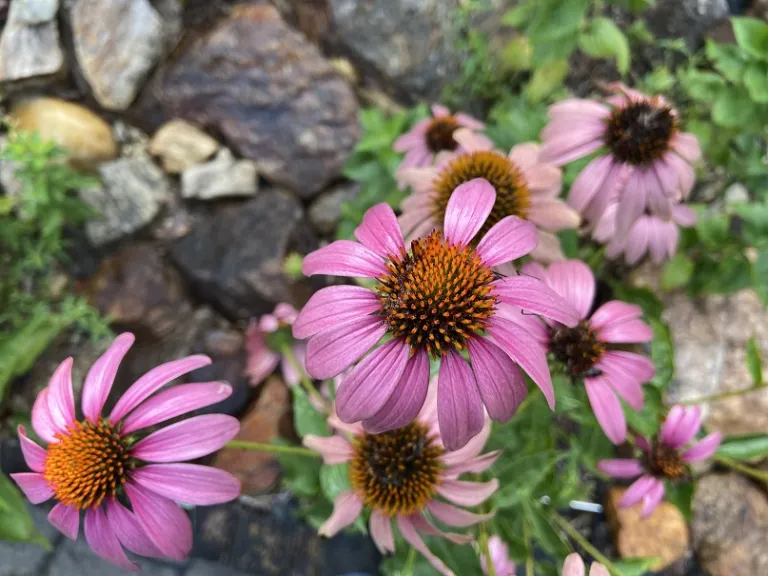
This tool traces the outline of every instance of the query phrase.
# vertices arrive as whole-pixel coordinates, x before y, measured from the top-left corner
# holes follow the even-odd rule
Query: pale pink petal
[[[32,426],[37,435],[48,443],[57,442],[56,434],[67,434],[66,429],[57,429],[51,417],[48,406],[47,397],[50,391],[46,386],[38,395],[32,407],[31,420]]]
[[[352,277],[366,277],[375,278],[389,273],[382,257],[375,252],[359,243],[347,240],[337,240],[305,256],[302,263],[302,271],[306,277],[319,274]]]
[[[241,487],[240,481],[228,472],[208,466],[192,464],[150,464],[133,471],[131,477],[133,481],[156,494],[180,503],[203,506],[225,503],[235,499],[239,496]]]
[[[240,427],[239,422],[236,418],[221,414],[212,414],[193,417],[171,425],[151,434],[134,445],[131,449],[131,455],[136,458],[150,462],[166,463],[192,460],[212,453],[218,450],[237,435]]]
[[[455,478],[464,473],[478,474],[484,472],[494,464],[501,454],[500,449],[477,457],[462,461],[457,464],[447,467],[444,473],[446,477]]]
[[[647,202],[646,207],[647,211],[655,217],[659,217],[663,220],[670,220],[672,216],[673,200],[664,193],[662,186],[655,174],[655,170],[648,169],[640,172],[647,194]]]
[[[484,123],[469,115],[461,112],[454,114],[454,118],[457,120],[460,125],[473,130],[482,130],[486,127]]]
[[[527,386],[521,372],[513,360],[502,350],[485,338],[477,337],[470,340],[468,346],[473,371],[482,400],[490,417],[498,422],[505,422],[513,416],[527,395]]]
[[[608,569],[604,565],[597,562],[593,562],[590,568],[589,576],[610,576]]]
[[[690,227],[696,225],[696,212],[688,206],[682,205],[676,205],[673,209],[673,220],[679,225],[683,227]]]
[[[271,333],[277,331],[280,326],[280,321],[274,314],[263,314],[257,322],[251,320],[249,332],[252,330],[257,333],[262,332]]]
[[[554,197],[558,196],[562,187],[562,170],[551,164],[539,163],[525,170],[525,178],[529,189],[535,198],[543,194],[549,197]]]
[[[362,426],[362,423],[358,422],[352,424],[348,424],[340,420],[337,415],[334,407],[329,416],[327,421],[330,426],[343,434],[357,436],[364,434],[365,432]],[[337,382],[336,388],[338,388],[338,384]]]
[[[670,410],[661,428],[660,436],[659,437],[661,442],[669,446],[672,438],[673,438],[678,426],[687,413],[684,407],[680,405],[675,405]]]
[[[43,472],[47,452],[32,440],[27,437],[25,426],[19,425],[17,429],[23,456],[28,467],[35,472],[39,473]]]
[[[87,543],[96,555],[129,572],[139,572],[140,568],[128,559],[115,533],[102,508],[98,507],[86,510],[84,525],[84,532]]]
[[[722,441],[723,435],[718,432],[710,434],[683,453],[682,458],[685,462],[696,462],[704,460],[712,456],[716,451]]]
[[[398,166],[398,173],[408,169],[417,168],[430,165],[432,160],[433,155],[424,142],[422,141],[411,148]],[[407,184],[398,179],[401,189],[407,187]]]
[[[306,447],[317,452],[322,456],[324,463],[329,465],[340,464],[349,461],[353,455],[353,451],[349,441],[345,437],[337,435],[327,437],[323,437],[312,435],[307,435],[303,437],[302,442]]]
[[[582,559],[578,553],[575,552],[568,555],[563,565],[562,576],[585,576],[585,566]]]
[[[637,460],[629,459],[608,459],[597,462],[597,469],[601,472],[615,478],[636,478],[644,473],[644,467]]]
[[[518,168],[524,172],[532,168],[538,164],[539,154],[540,148],[539,144],[532,142],[526,142],[514,146],[509,152],[508,157]]]
[[[426,350],[419,350],[407,362],[396,387],[383,407],[373,416],[363,421],[363,426],[367,432],[374,434],[403,427],[415,419],[424,405],[429,385],[429,358]]]
[[[620,402],[604,377],[591,377],[585,379],[584,383],[591,406],[601,427],[611,442],[617,445],[622,443],[626,440],[627,426],[623,411]]]
[[[473,507],[482,503],[486,500],[498,489],[499,483],[497,479],[492,479],[491,481],[485,482],[472,482],[453,480],[445,480],[435,487],[437,492],[444,498],[460,506],[469,507]]]
[[[484,421],[483,404],[472,370],[462,356],[453,350],[449,350],[441,359],[438,382],[438,415],[441,438],[447,450],[456,450],[466,445],[472,437],[476,435],[482,430]]]
[[[117,499],[108,499],[106,502],[106,510],[107,518],[121,544],[127,549],[132,552],[143,556],[154,557],[162,557],[161,553],[145,533],[134,513],[125,508]],[[76,531],[73,540],[77,535]]]
[[[495,190],[487,180],[481,178],[477,178],[459,185],[453,192],[446,207],[444,226],[444,236],[451,244],[466,246],[483,226],[494,205],[496,197]]]
[[[539,229],[537,233],[538,242],[536,248],[530,253],[530,257],[539,262],[548,263],[564,259],[564,255],[562,251],[558,237],[554,234],[545,230]]]
[[[679,448],[685,445],[693,439],[697,433],[701,425],[701,407],[697,405],[687,409],[685,414],[667,443],[671,448]]]
[[[556,118],[573,115],[578,116],[585,116],[597,119],[603,119],[611,114],[611,108],[603,104],[593,100],[585,99],[567,99],[556,103],[549,107],[548,113],[551,118]]]
[[[476,514],[436,500],[433,500],[427,503],[427,508],[433,517],[437,520],[449,526],[456,527],[467,527],[493,518],[494,513],[482,514]]]
[[[461,150],[468,153],[479,151],[488,150],[493,147],[493,143],[485,136],[478,134],[467,128],[459,128],[453,132],[453,138],[459,145]]]
[[[525,263],[521,269],[521,274],[535,278],[541,281],[546,282],[547,276],[546,268],[541,264],[537,262],[530,261]]]
[[[152,369],[138,379],[122,396],[113,409],[109,420],[112,425],[116,424],[143,401],[164,386],[183,375],[197,369],[210,364],[211,360],[207,356],[196,355],[163,364]]]
[[[415,514],[408,517],[408,518],[419,533],[431,536],[437,536],[446,539],[452,543],[462,545],[471,542],[474,538],[470,535],[442,531],[432,524],[419,514]]]
[[[697,137],[690,133],[679,133],[674,136],[670,142],[671,148],[691,164],[696,163],[701,157],[701,149]]]
[[[430,106],[431,111],[434,117],[437,118],[448,116],[450,115],[450,110],[446,107],[440,104],[435,103]]]
[[[285,358],[281,363],[281,370],[284,382],[290,387],[298,385],[301,382],[302,376],[306,374],[306,343],[295,343],[292,349],[293,355],[300,370],[295,369],[294,363]]]
[[[257,336],[253,335],[248,335],[248,342],[246,366],[244,372],[253,387],[259,384],[275,371],[281,359],[281,355],[269,349],[262,333]]]
[[[653,339],[653,331],[646,323],[641,320],[637,319],[624,322],[611,324],[606,325],[597,332],[598,339],[603,342],[614,343],[633,343],[648,342]]]
[[[581,221],[579,214],[568,206],[561,200],[554,198],[534,198],[529,209],[527,219],[538,226],[551,231],[560,231],[560,230],[577,228]]]
[[[415,549],[424,556],[437,571],[444,576],[455,576],[454,572],[447,567],[438,557],[432,554],[419,535],[410,520],[406,518],[398,516],[397,521],[398,527],[404,539]]]
[[[192,526],[188,516],[178,505],[166,498],[157,495],[131,482],[127,482],[124,486],[135,515],[144,532],[155,547],[166,557],[176,560],[182,560],[188,556],[191,550],[193,541]]]
[[[643,498],[643,504],[641,512],[641,518],[644,519],[651,515],[663,498],[665,493],[665,488],[664,483],[654,478],[654,485],[649,490]]]
[[[590,327],[594,330],[598,330],[610,324],[617,324],[638,318],[642,316],[642,308],[636,305],[616,300],[612,300],[599,307],[590,318]]]
[[[400,255],[405,249],[403,237],[394,212],[388,204],[380,203],[368,209],[364,215],[361,224],[355,229],[355,235],[359,242],[382,257],[387,258],[391,255]]]
[[[16,473],[10,475],[22,491],[29,501],[33,504],[40,504],[52,498],[54,494],[52,489],[41,473]]]
[[[77,540],[79,529],[80,512],[77,508],[59,503],[48,513],[48,521],[63,534],[72,540]]]
[[[523,312],[520,308],[499,301],[496,306],[495,316],[504,318],[517,324],[523,328],[538,342],[544,346],[548,344],[550,336],[546,323],[539,317],[535,315]]]
[[[540,147],[539,162],[546,162],[558,165],[563,165],[596,151],[603,145],[603,135],[606,127],[600,123],[587,123],[585,125],[571,129],[564,133],[558,133],[556,137],[547,138]]]
[[[353,523],[360,515],[362,511],[363,504],[359,497],[352,491],[347,491],[336,497],[332,514],[323,524],[319,529],[318,533],[322,536],[331,537],[338,533],[339,531]]]
[[[589,267],[580,260],[570,260],[562,262],[555,262],[550,265],[547,271],[545,281],[557,294],[561,296],[576,310],[580,319],[585,319],[590,310],[594,299],[596,284],[594,275]]]
[[[631,507],[639,503],[654,486],[656,482],[656,479],[650,476],[644,475],[637,479],[627,490],[622,496],[619,502],[619,506],[623,508]]]
[[[273,314],[278,320],[287,324],[292,324],[296,319],[298,315],[298,310],[288,303],[284,302],[279,302],[275,307]]]
[[[493,292],[501,301],[518,307],[527,312],[531,312],[572,327],[579,322],[579,314],[568,301],[539,280],[524,276],[518,276],[499,279],[493,282]]]
[[[649,251],[651,259],[654,264],[659,265],[663,262],[667,255],[667,238],[665,231],[664,223],[655,218],[649,219]]]
[[[536,247],[537,241],[536,229],[532,223],[514,216],[507,216],[494,225],[482,238],[477,247],[477,253],[487,266],[493,266],[515,260],[529,253]]]
[[[387,331],[387,327],[379,316],[365,315],[334,327],[327,329],[312,337],[307,344],[306,368],[310,375],[320,380],[334,377],[356,362],[378,342]]]
[[[619,201],[616,217],[616,229],[618,234],[628,233],[640,216],[642,215],[646,205],[648,196],[643,176],[639,170],[635,170],[628,181]]]
[[[73,360],[71,357],[60,363],[49,382],[47,400],[49,413],[56,429],[61,430],[65,430],[71,426],[75,420],[75,410],[71,372]]]
[[[487,441],[490,436],[492,428],[490,420],[488,418],[481,431],[476,435],[464,446],[458,450],[446,452],[441,459],[443,464],[448,467],[454,466],[477,456],[480,454]]]
[[[410,148],[422,142],[426,131],[432,121],[431,119],[424,119],[416,124],[407,132],[397,138],[393,144],[393,150],[400,153],[405,152]]]
[[[101,416],[101,412],[111,389],[121,361],[132,345],[135,339],[132,333],[123,333],[114,340],[110,347],[92,366],[87,375],[83,386],[81,402],[83,416],[93,422],[97,422]]]
[[[581,213],[605,184],[605,182],[611,172],[613,164],[612,156],[606,155],[593,159],[580,173],[573,183],[570,189],[567,201],[572,208]]]
[[[352,319],[374,312],[382,308],[379,300],[375,293],[368,289],[360,286],[330,286],[320,290],[313,295],[301,311],[292,327],[293,337],[300,339],[305,339],[315,335],[325,329],[333,327]]]
[[[430,231],[438,227],[433,218],[432,211],[429,206],[430,200],[426,201],[427,206],[418,208],[408,209],[405,206],[405,200],[401,205],[402,214],[398,218],[398,223],[407,239],[407,244],[414,238],[423,236],[422,230]],[[429,230],[426,230],[426,226],[430,226]]]
[[[675,172],[677,183],[676,189],[665,191],[671,196],[684,199],[689,196],[695,182],[695,172],[692,166],[685,160],[676,154],[671,152],[667,152],[662,160]]]
[[[369,521],[369,528],[370,534],[377,548],[382,555],[390,554],[395,551],[395,542],[390,518],[374,510],[371,513]]]

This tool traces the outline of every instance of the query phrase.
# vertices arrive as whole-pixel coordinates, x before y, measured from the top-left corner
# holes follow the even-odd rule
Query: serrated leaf
[[[600,58],[615,58],[618,71],[624,75],[630,68],[630,53],[629,44],[625,35],[611,19],[599,17],[592,20],[587,31],[580,36],[579,47],[590,56]]]
[[[763,385],[763,368],[762,355],[760,349],[754,336],[749,339],[746,350],[746,362],[748,370],[752,379],[753,386],[758,387]]]
[[[745,52],[756,58],[768,60],[768,23],[755,18],[737,17],[733,17],[731,20],[735,37],[738,44]]]
[[[717,450],[717,454],[725,456],[741,461],[755,461],[768,457],[768,434],[755,434],[757,435],[734,436],[728,437],[723,440]]]
[[[684,254],[678,253],[664,265],[661,277],[661,287],[665,290],[671,290],[682,287],[687,284],[691,277],[695,266],[693,261]]]

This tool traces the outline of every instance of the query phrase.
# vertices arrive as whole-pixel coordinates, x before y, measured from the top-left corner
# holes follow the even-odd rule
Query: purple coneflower
[[[496,576],[515,576],[516,572],[516,564],[510,559],[507,546],[500,537],[495,535],[489,538],[488,544],[491,562]],[[484,574],[488,575],[488,568],[486,556],[483,554],[480,558],[481,568]]]
[[[659,436],[650,442],[645,437],[637,437],[636,442],[642,453],[638,459],[613,459],[600,461],[597,467],[603,473],[618,478],[638,478],[623,495],[619,503],[620,507],[631,507],[642,502],[642,518],[649,516],[662,500],[665,493],[664,479],[674,482],[690,476],[688,464],[709,458],[717,450],[723,435],[718,432],[712,433],[685,450],[685,448],[696,436],[701,426],[701,410],[698,406],[686,408],[676,404],[670,411],[661,429]]]
[[[127,570],[137,571],[139,567],[128,559],[123,548],[140,555],[180,560],[187,556],[192,546],[192,528],[189,518],[176,502],[197,505],[210,505],[234,500],[240,493],[240,482],[227,472],[206,466],[178,462],[194,460],[220,449],[238,433],[240,423],[231,416],[216,414],[197,416],[173,424],[142,437],[142,431],[183,414],[220,402],[231,394],[230,386],[217,382],[179,385],[161,392],[157,390],[179,377],[211,362],[206,356],[192,356],[158,366],[144,375],[127,390],[107,418],[102,412],[121,361],[134,341],[133,334],[125,333],[116,338],[109,349],[93,364],[84,381],[81,403],[82,419],[76,419],[71,373],[72,357],[61,363],[48,384],[39,394],[32,409],[32,425],[37,435],[48,444],[44,449],[27,437],[23,426],[18,426],[21,446],[27,464],[34,472],[11,475],[33,505],[53,499],[58,502],[48,515],[49,521],[67,537],[77,540],[81,511],[85,511],[84,534],[89,545],[97,555]]]
[[[456,451],[483,428],[483,404],[493,419],[503,421],[514,415],[527,387],[519,367],[524,369],[545,394],[551,407],[555,406],[552,385],[544,351],[523,328],[496,313],[497,303],[507,303],[571,326],[577,322],[575,311],[559,296],[536,279],[524,277],[497,278],[491,267],[526,255],[536,244],[535,226],[511,215],[494,225],[475,247],[471,242],[490,216],[497,195],[489,183],[479,178],[458,187],[446,206],[444,232],[436,231],[413,241],[408,252],[394,212],[384,203],[369,209],[354,234],[361,243],[339,240],[304,257],[303,270],[306,275],[325,274],[376,279],[373,290],[359,286],[332,286],[318,291],[306,305],[292,327],[295,338],[308,338],[306,368],[317,379],[330,378],[355,365],[337,391],[338,416],[346,423],[361,422],[370,433],[401,428],[417,416],[427,395],[430,357],[440,360],[438,406],[441,437],[447,448]],[[460,352],[467,349],[472,367]],[[379,345],[385,334],[389,340]]]
[[[602,103],[591,100],[571,99],[557,103],[549,109],[550,122],[542,132],[541,158],[558,165],[563,165],[604,148],[604,152],[590,162],[573,183],[568,198],[569,205],[594,223],[599,219],[610,203],[618,197],[616,228],[618,234],[625,234],[646,209],[666,220],[671,219],[673,204],[690,195],[695,179],[694,164],[701,156],[698,140],[693,134],[680,132],[677,113],[662,96],[650,97],[620,84],[613,84],[615,94]]]
[[[488,499],[498,488],[498,480],[476,482],[457,480],[462,473],[478,474],[489,468],[499,456],[500,451],[480,454],[490,434],[490,420],[485,417],[479,434],[459,450],[450,451],[442,443],[438,432],[436,386],[434,381],[423,407],[416,419],[402,427],[378,434],[367,433],[360,424],[345,424],[333,413],[327,422],[339,433],[331,437],[305,436],[303,440],[305,445],[321,454],[326,464],[348,463],[350,489],[336,497],[333,513],[320,528],[319,534],[330,537],[355,522],[365,508],[370,511],[369,527],[372,540],[383,554],[395,552],[395,544],[392,525],[394,519],[403,538],[426,558],[443,575],[452,576],[453,572],[427,548],[419,534],[441,536],[456,544],[465,544],[473,539],[468,535],[442,532],[430,522],[424,514],[448,526],[463,528],[491,518],[493,514],[476,514],[460,508],[476,506]]]
[[[284,357],[282,350],[283,346],[290,346],[295,359],[301,370],[303,370],[306,347],[304,343],[293,341],[290,329],[298,315],[298,311],[288,303],[279,303],[272,314],[264,314],[258,321],[252,320],[247,331],[245,344],[247,356],[245,374],[252,386],[257,386],[280,365],[284,381],[290,386],[298,385],[303,375],[297,371],[290,359]]]
[[[402,178],[412,186],[413,193],[403,201],[400,222],[406,237],[417,237],[439,226],[444,219],[447,205],[454,190],[462,184],[479,178],[488,182],[496,192],[496,201],[478,237],[482,238],[489,229],[502,219],[511,215],[531,222],[538,227],[538,244],[531,254],[533,258],[547,262],[563,258],[555,231],[577,227],[581,221],[579,215],[558,198],[562,184],[562,175],[559,168],[541,161],[539,146],[533,143],[519,144],[507,155],[494,151],[491,143],[466,130],[459,130],[453,135],[466,152],[445,158],[435,166],[402,172]]]
[[[541,279],[555,292],[564,297],[578,312],[580,322],[572,327],[551,323],[547,341],[549,349],[555,358],[564,364],[567,372],[573,379],[583,379],[589,400],[597,419],[608,438],[616,445],[624,442],[628,429],[618,394],[633,410],[641,410],[644,404],[642,385],[654,376],[654,366],[650,360],[640,355],[622,350],[612,349],[612,345],[650,342],[653,336],[651,328],[641,320],[642,310],[638,306],[619,301],[610,301],[602,305],[589,317],[595,295],[596,283],[593,273],[587,265],[577,260],[552,263],[547,270],[535,262],[523,266],[523,273]]]
[[[563,566],[562,576],[585,576],[586,568],[583,560],[578,553],[573,553],[567,556]],[[610,576],[608,569],[602,564],[594,561],[590,567],[589,576]]]

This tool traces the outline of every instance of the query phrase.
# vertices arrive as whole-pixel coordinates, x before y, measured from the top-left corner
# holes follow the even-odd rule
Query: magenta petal
[[[486,482],[473,482],[453,480],[443,480],[436,488],[437,492],[444,498],[460,506],[471,507],[476,506],[482,503],[486,500],[498,489],[499,483],[497,479]]]
[[[387,327],[379,316],[365,315],[335,327],[327,329],[312,337],[307,344],[306,369],[311,376],[318,379],[326,379],[335,377],[357,361],[377,343],[387,331]]]
[[[48,521],[63,534],[72,540],[77,540],[79,529],[79,525],[80,513],[78,509],[59,502],[48,514]]]
[[[157,495],[131,482],[127,482],[124,486],[129,500],[140,525],[152,543],[164,556],[176,560],[182,560],[188,556],[192,547],[192,525],[186,513],[176,504],[170,500]]]
[[[625,189],[620,198],[616,218],[616,230],[619,235],[626,234],[642,214],[646,206],[648,195],[642,175],[639,170],[635,170],[628,181]]]
[[[517,365],[504,351],[483,337],[471,338],[468,346],[472,367],[483,402],[490,417],[495,421],[504,422],[511,418],[527,395],[527,386]]]
[[[569,206],[580,213],[583,212],[586,207],[602,187],[611,170],[613,162],[612,157],[606,155],[593,159],[581,172],[571,186],[567,200]]]
[[[620,375],[640,383],[644,383],[649,381],[655,376],[655,367],[650,359],[638,354],[623,351],[609,350],[604,353],[602,358],[598,366],[612,375]]]
[[[22,491],[29,501],[33,504],[39,504],[48,500],[53,497],[53,491],[41,473],[16,473],[10,475]]]
[[[604,304],[597,309],[590,319],[590,326],[593,330],[597,330],[609,324],[625,322],[642,316],[642,309],[636,305],[614,300]]]
[[[637,460],[629,459],[608,459],[597,462],[597,469],[601,472],[615,478],[635,478],[643,474],[644,470],[643,466]]]
[[[567,556],[563,565],[562,576],[585,576],[585,565],[583,560],[578,553],[574,552]]]
[[[438,381],[438,418],[441,438],[447,450],[456,450],[466,445],[472,437],[476,435],[482,430],[484,421],[483,404],[473,373],[465,359],[459,354],[453,350],[449,350],[441,359]]]
[[[343,422],[352,423],[371,418],[383,408],[394,392],[408,362],[409,346],[397,337],[379,347],[356,365],[340,384],[336,398],[336,410],[339,417]]]
[[[159,393],[137,407],[125,420],[121,433],[126,434],[167,421],[177,416],[208,406],[219,403],[230,396],[233,390],[230,385],[220,382],[179,385]]]
[[[637,380],[620,375],[604,372],[603,376],[605,380],[616,393],[622,399],[635,411],[642,411],[644,404],[644,399],[642,386]]]
[[[409,518],[398,516],[397,521],[398,527],[404,539],[415,549],[424,556],[437,571],[444,576],[455,576],[454,572],[449,568],[436,556],[428,548],[419,535]]]
[[[375,278],[389,273],[383,258],[369,248],[359,243],[347,240],[338,240],[305,256],[302,265],[303,275],[310,276],[320,274],[353,277],[366,277]]]
[[[611,343],[633,343],[648,342],[653,339],[653,332],[649,325],[641,320],[637,319],[625,322],[613,324],[609,324],[599,330],[597,334],[600,341]]]
[[[495,513],[483,514],[476,514],[436,500],[427,503],[427,508],[435,519],[449,526],[456,527],[467,527],[489,519],[493,517]]]
[[[415,419],[423,407],[427,394],[429,382],[429,359],[426,350],[419,350],[408,361],[396,387],[383,407],[373,416],[363,421],[363,426],[367,432],[374,434],[403,427]]]
[[[57,442],[56,434],[66,433],[66,430],[57,430],[49,412],[47,398],[50,391],[46,386],[38,395],[32,408],[31,420],[32,426],[38,436],[48,443]]]
[[[611,442],[617,445],[622,443],[626,440],[627,426],[623,411],[620,402],[604,377],[585,378],[585,386],[590,403],[597,419],[601,427]]]
[[[179,503],[205,506],[223,503],[233,500],[239,496],[241,487],[240,481],[230,473],[213,467],[193,464],[154,464],[141,467],[131,473],[132,480],[154,493]]]
[[[519,307],[525,311],[534,313],[556,321],[571,327],[576,325],[579,320],[579,315],[572,305],[545,284],[537,279],[523,276],[518,276],[499,279],[493,282],[493,292],[501,301]]]
[[[495,190],[487,180],[480,178],[476,178],[457,187],[453,192],[448,202],[445,213],[444,232],[445,237],[450,243],[463,246],[467,245],[483,226],[494,205],[496,197]]]
[[[643,498],[643,502],[641,514],[641,518],[644,519],[651,515],[663,498],[665,493],[665,488],[664,483],[654,478],[654,484],[649,490]]]
[[[298,339],[308,338],[324,330],[361,316],[366,315],[381,309],[381,305],[377,296],[371,290],[358,286],[330,286],[320,290],[313,295],[302,310],[292,327],[293,336]]]
[[[59,430],[65,430],[73,424],[75,419],[75,409],[71,374],[73,359],[70,357],[61,362],[55,371],[49,382],[47,400],[49,412],[55,427]]]
[[[497,223],[483,236],[476,249],[477,253],[487,266],[493,266],[515,260],[531,252],[537,246],[537,235],[536,228],[532,223],[514,216],[507,216]]]
[[[684,407],[680,405],[675,405],[670,410],[662,426],[659,438],[661,442],[667,445],[670,445],[671,440],[680,422],[686,414],[686,411]]]
[[[134,342],[134,336],[130,333],[123,333],[117,337],[106,352],[93,364],[86,377],[83,387],[81,401],[82,412],[86,418],[93,422],[97,422],[101,416],[101,412],[114,382],[120,363]]]
[[[145,461],[163,463],[191,460],[207,455],[220,449],[229,441],[236,436],[240,427],[239,422],[236,418],[226,415],[214,414],[193,417],[171,425],[156,432],[141,440],[131,448],[131,456]]]
[[[697,433],[701,425],[701,406],[694,406],[687,409],[685,414],[667,443],[671,448],[680,448],[692,440]]]
[[[619,502],[619,506],[623,508],[631,507],[639,503],[656,483],[656,479],[650,476],[641,476],[632,484],[622,496]]]
[[[571,260],[562,262],[554,262],[548,268],[545,281],[554,292],[563,297],[576,311],[581,319],[586,318],[591,308],[595,293],[596,283],[594,276],[590,268],[584,263],[578,260]]]
[[[108,520],[121,544],[127,549],[132,552],[143,556],[154,557],[162,557],[161,553],[151,541],[140,525],[138,520],[134,513],[130,511],[121,504],[115,499],[108,499],[106,502],[106,512]]]
[[[322,456],[324,463],[330,465],[343,463],[349,461],[353,456],[352,448],[349,440],[342,436],[338,435],[324,437],[308,434],[303,437],[302,442],[306,447],[318,453]]]
[[[363,504],[359,497],[352,491],[347,491],[336,497],[332,514],[319,529],[318,532],[321,536],[331,537],[347,526],[351,524],[359,517],[363,507]]]
[[[450,467],[468,460],[475,457],[480,454],[490,436],[492,427],[490,420],[487,420],[482,429],[477,435],[473,436],[471,440],[464,446],[458,450],[446,452],[442,458],[442,462],[445,466]]]
[[[126,555],[101,506],[87,510],[85,515],[84,530],[86,541],[96,555],[119,567],[131,572],[139,572],[139,566],[130,561]]]
[[[387,258],[391,255],[400,255],[405,249],[403,238],[397,219],[391,207],[384,202],[369,208],[364,215],[361,224],[355,229],[355,235],[361,244],[373,251],[383,258]]]
[[[43,472],[44,465],[47,453],[43,448],[27,437],[25,427],[20,424],[17,428],[22,451],[25,461],[31,470],[39,473]]]
[[[391,518],[376,511],[372,511],[370,516],[369,525],[371,536],[377,548],[382,555],[395,552],[395,544],[393,532],[391,524]]]
[[[718,432],[710,434],[683,453],[682,458],[685,462],[697,462],[711,457],[716,451],[722,441],[723,435]]]

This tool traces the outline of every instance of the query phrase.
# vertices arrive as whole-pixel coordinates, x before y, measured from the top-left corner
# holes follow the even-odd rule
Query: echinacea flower
[[[245,374],[252,386],[257,386],[280,365],[284,381],[290,386],[296,385],[300,382],[302,375],[294,366],[291,359],[285,357],[282,348],[289,346],[300,369],[303,370],[306,347],[303,342],[294,342],[290,332],[290,328],[298,315],[298,311],[288,303],[278,303],[272,314],[264,314],[258,321],[252,320],[247,330],[245,346],[247,355]]]
[[[634,506],[642,502],[641,518],[649,516],[662,500],[665,493],[664,479],[673,482],[690,477],[688,464],[704,460],[713,455],[722,440],[722,434],[718,432],[712,433],[690,447],[685,448],[696,436],[701,426],[701,410],[699,406],[685,408],[677,404],[670,411],[662,427],[659,435],[650,441],[643,437],[636,437],[636,444],[642,450],[639,459],[611,459],[599,461],[597,468],[602,472],[616,478],[638,478],[622,496],[618,506],[625,508]]]
[[[646,209],[666,220],[671,219],[673,205],[690,194],[695,181],[694,165],[702,155],[698,141],[693,134],[681,132],[677,113],[662,96],[650,97],[620,84],[613,84],[614,94],[603,103],[582,99],[569,99],[553,105],[549,110],[550,122],[542,132],[541,159],[559,166],[601,150],[605,149],[586,166],[573,183],[568,198],[569,205],[595,224],[609,205],[617,198],[616,230],[619,235],[626,233]]]
[[[190,417],[144,436],[147,429],[194,410],[215,404],[228,397],[232,391],[228,385],[219,382],[184,384],[158,392],[164,386],[180,376],[210,363],[206,356],[192,356],[158,366],[137,380],[118,401],[108,417],[102,414],[120,363],[134,341],[133,334],[125,333],[116,338],[108,350],[93,364],[84,381],[81,400],[82,418],[76,418],[71,372],[73,360],[69,358],[59,365],[46,388],[39,393],[32,410],[32,425],[37,435],[48,444],[44,449],[26,436],[24,426],[18,428],[24,459],[33,472],[11,475],[33,505],[55,499],[57,503],[48,515],[49,521],[67,537],[77,540],[81,511],[85,511],[84,530],[86,541],[97,555],[129,571],[137,571],[139,567],[128,559],[123,548],[140,555],[181,560],[189,554],[192,544],[192,528],[189,518],[176,502],[197,505],[212,505],[232,500],[239,496],[240,483],[232,474],[211,467],[181,462],[197,459],[221,448],[238,433],[240,423],[230,415],[212,414]]]
[[[567,556],[563,566],[562,576],[585,576],[586,570],[584,562],[580,555],[575,552]],[[610,576],[608,569],[602,564],[594,561],[590,567],[589,576]]]
[[[516,572],[516,564],[509,558],[508,547],[499,536],[494,535],[489,539],[488,543],[491,562],[496,576],[515,576]],[[480,557],[481,568],[484,574],[488,575],[488,568],[486,556],[483,553]]]
[[[521,271],[542,280],[555,292],[564,297],[578,312],[580,322],[572,327],[550,323],[547,345],[554,357],[563,363],[568,374],[574,379],[583,379],[590,403],[597,419],[608,438],[616,445],[625,441],[627,430],[626,420],[618,397],[623,398],[632,409],[641,410],[644,404],[642,384],[650,380],[655,372],[652,361],[638,354],[617,349],[615,345],[649,342],[653,336],[651,328],[641,320],[642,309],[635,305],[613,300],[603,304],[590,316],[596,290],[596,281],[590,268],[580,260],[570,260],[551,264],[547,270],[536,263],[527,263]]]
[[[439,362],[438,413],[442,440],[450,451],[460,448],[483,428],[483,404],[493,419],[503,421],[512,417],[527,390],[520,366],[542,390],[552,408],[555,401],[544,349],[531,339],[525,329],[496,313],[497,304],[506,303],[572,326],[577,322],[575,311],[559,296],[536,279],[521,277],[497,277],[491,267],[516,259],[531,251],[537,242],[534,225],[509,215],[490,229],[476,247],[470,242],[485,223],[494,206],[496,194],[488,182],[478,179],[457,187],[445,210],[444,232],[436,231],[413,241],[408,252],[394,212],[384,203],[368,210],[355,234],[360,243],[338,240],[304,257],[303,270],[306,275],[325,274],[375,279],[375,287],[330,286],[315,293],[292,326],[295,338],[308,338],[306,368],[313,377],[326,380],[355,365],[337,390],[337,410],[342,422],[362,422],[366,430],[373,433],[400,428],[414,419],[423,405],[428,386],[430,356]],[[460,353],[467,349],[471,365]],[[378,344],[386,334],[388,341]]]
[[[392,524],[394,520],[404,539],[425,557],[443,575],[452,576],[453,572],[427,548],[419,534],[441,536],[456,544],[465,544],[473,539],[468,535],[442,532],[425,517],[425,512],[433,519],[451,527],[464,528],[489,519],[493,514],[476,514],[462,508],[480,505],[498,489],[498,479],[482,482],[463,481],[458,479],[462,473],[480,473],[488,469],[498,458],[500,451],[480,454],[490,434],[490,420],[484,416],[481,432],[460,450],[450,451],[444,446],[438,433],[436,386],[433,380],[428,397],[416,419],[402,427],[378,434],[367,433],[360,424],[344,424],[333,412],[327,421],[338,433],[330,437],[304,436],[303,444],[322,455],[326,465],[348,463],[350,489],[336,497],[333,513],[320,528],[319,534],[330,537],[355,522],[365,508],[370,512],[369,527],[372,539],[382,554],[394,553],[395,545]]]
[[[605,254],[608,259],[616,259],[623,255],[627,265],[634,265],[648,253],[654,264],[658,265],[676,254],[679,238],[679,227],[690,227],[696,224],[696,213],[686,205],[678,204],[672,207],[671,219],[667,220],[649,213],[640,216],[625,235],[616,235],[616,217],[617,205],[613,204],[607,208],[592,233],[593,238],[600,243],[607,244]]]
[[[496,191],[496,202],[478,236],[479,240],[499,221],[510,215],[532,222],[538,229],[538,245],[530,254],[535,260],[552,261],[563,257],[557,236],[553,233],[559,230],[578,227],[580,220],[579,215],[558,198],[562,184],[562,172],[552,164],[542,162],[538,144],[530,143],[516,145],[507,155],[494,151],[491,143],[466,130],[459,129],[453,135],[465,152],[449,157],[432,167],[404,171],[401,178],[411,185],[413,193],[402,202],[400,223],[407,238],[420,236],[439,226],[444,220],[446,209],[452,194],[460,185],[475,179],[485,179]]]

